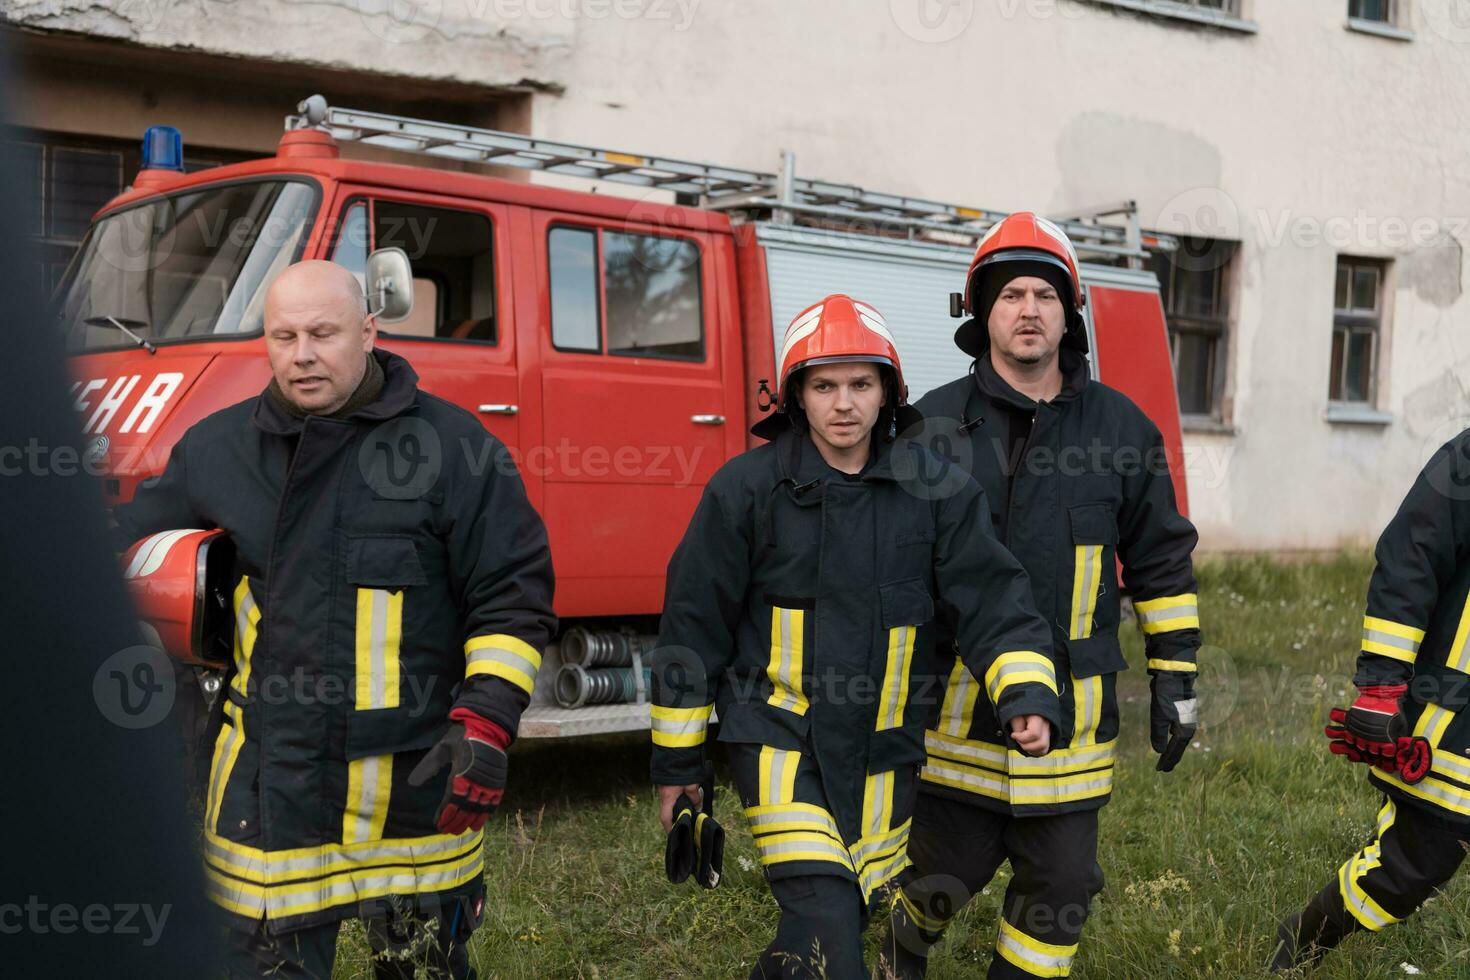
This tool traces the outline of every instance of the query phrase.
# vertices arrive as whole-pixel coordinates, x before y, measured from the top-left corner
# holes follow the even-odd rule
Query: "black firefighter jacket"
[[[1440,448],[1428,462],[1378,541],[1363,627],[1363,638],[1355,683],[1361,685],[1409,684],[1404,709],[1416,735],[1429,739],[1432,752],[1431,770],[1419,784],[1407,784],[1397,774],[1370,769],[1370,779],[1397,801],[1431,810],[1442,820],[1462,828],[1470,824],[1470,680],[1470,433],[1468,429]]]
[[[1030,713],[1059,718],[1047,627],[1034,610],[1021,567],[994,537],[981,489],[961,473],[958,493],[938,500],[896,476],[890,447],[879,445],[865,470],[854,478],[827,466],[807,434],[791,431],[726,463],[713,477],[670,564],[653,681],[652,780],[665,786],[698,782],[703,771],[705,734],[712,707],[718,711],[720,741],[727,743],[764,870],[771,878],[829,873],[857,881],[866,896],[907,866],[906,845],[926,718],[938,697],[932,636],[938,604],[954,611],[962,660],[987,683],[987,711],[1003,719]]]
[[[230,913],[282,932],[359,913],[359,904],[390,895],[428,894],[476,885],[483,872],[482,832],[443,836],[433,822],[444,779],[410,787],[406,775],[446,729],[451,708],[470,708],[514,734],[556,619],[552,611],[553,575],[546,534],[505,448],[468,413],[418,389],[416,373],[402,357],[375,350],[386,375],[379,399],[341,420],[286,415],[267,394],[221,410],[191,427],[175,447],[162,479],[116,512],[125,538],[186,527],[225,528],[236,549],[234,664],[207,787],[204,848],[208,894]]]
[[[926,733],[927,763],[921,775],[922,790],[1023,816],[1100,808],[1111,794],[1118,727],[1116,674],[1127,667],[1116,636],[1120,620],[1119,561],[1144,635],[1150,671],[1194,672],[1200,639],[1196,587],[1191,558],[1198,534],[1178,511],[1160,431],[1126,396],[1089,378],[1086,358],[1066,346],[1061,351],[1064,386],[1057,399],[1039,404],[1016,392],[997,375],[986,352],[963,377],[926,394],[916,405],[926,418],[925,433],[948,439],[946,455],[958,455],[984,490],[998,536],[1027,570],[1036,607],[1050,621],[1062,712],[1060,737],[1049,756],[1035,761],[1003,746],[1000,721],[977,693],[976,677],[963,661],[954,661],[936,726]]]

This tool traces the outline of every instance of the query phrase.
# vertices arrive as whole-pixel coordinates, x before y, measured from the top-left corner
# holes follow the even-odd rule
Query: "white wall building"
[[[178,125],[200,165],[270,152],[295,101],[316,90],[341,104],[456,120],[589,144],[774,170],[780,149],[795,150],[802,174],[995,209],[1059,213],[1118,199],[1136,199],[1144,227],[1188,236],[1184,251],[1158,266],[1166,282],[1184,410],[1193,512],[1209,549],[1315,549],[1373,540],[1431,450],[1470,422],[1470,301],[1464,290],[1470,214],[1470,0],[818,0],[797,4],[766,0],[112,0],[0,0],[10,46],[27,60],[27,87],[14,106],[35,152],[39,210],[29,221],[59,268],[91,211],[130,178],[145,126]]]

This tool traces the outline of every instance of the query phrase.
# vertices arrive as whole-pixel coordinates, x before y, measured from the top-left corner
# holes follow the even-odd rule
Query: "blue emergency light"
[[[178,129],[170,126],[152,126],[146,130],[142,146],[142,160],[140,169],[145,170],[153,169],[172,170],[180,173],[184,172],[183,158],[182,135]]]

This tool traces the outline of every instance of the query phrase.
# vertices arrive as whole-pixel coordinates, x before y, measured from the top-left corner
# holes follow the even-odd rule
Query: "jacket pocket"
[[[446,729],[447,706],[426,704],[405,705],[393,708],[356,710],[347,718],[346,755],[348,760],[427,748],[436,742]]]
[[[731,703],[726,710],[721,708],[717,740],[723,742],[760,744],[786,750],[799,751],[805,748],[810,725],[809,716],[771,706],[765,702]]]
[[[399,708],[402,702],[404,673],[400,660],[407,589],[428,584],[413,541],[407,536],[358,536],[349,539],[346,573],[349,584],[355,586],[353,681],[353,703],[357,712]]]
[[[923,740],[924,724],[920,721],[876,732],[869,738],[868,773],[875,773],[893,770],[918,764],[924,760],[926,754]]]
[[[1104,585],[1112,576],[1113,547],[1117,540],[1116,522],[1109,504],[1099,502],[1072,506],[1068,512],[1073,546],[1073,574],[1070,592],[1069,616],[1067,630],[1069,639],[1086,639],[1092,636],[1100,596]]]
[[[1114,673],[1127,669],[1128,665],[1123,655],[1116,635],[1109,633],[1086,638],[1066,640],[1065,646],[1070,665],[1069,669],[1072,676],[1081,679]]]
[[[881,659],[881,675],[875,724],[875,731],[880,733],[899,728],[914,720],[908,711],[910,695],[910,676],[914,669],[916,644],[921,626],[933,620],[936,606],[923,579],[912,578],[880,586],[881,621],[884,632],[884,648]]]

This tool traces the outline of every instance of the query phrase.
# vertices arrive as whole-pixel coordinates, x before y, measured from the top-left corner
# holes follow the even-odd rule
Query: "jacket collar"
[[[776,445],[778,467],[782,482],[790,483],[797,498],[801,499],[818,484],[834,477],[837,471],[828,465],[806,431],[789,430],[777,436]],[[881,438],[875,438],[872,444],[872,455],[860,476],[863,481],[896,480],[891,464],[893,444]]]
[[[418,390],[418,376],[407,360],[386,350],[374,349],[371,353],[384,372],[383,386],[378,398],[342,419],[331,421],[372,423],[384,421],[404,413],[414,404]],[[293,417],[281,409],[266,389],[258,396],[253,416],[254,424],[261,430],[274,435],[300,435],[306,419]],[[307,416],[322,421],[319,416]]]
[[[972,373],[979,391],[982,395],[998,405],[1015,411],[1034,412],[1038,403],[1016,390],[997,373],[987,351],[973,363]],[[1059,349],[1059,359],[1063,378],[1062,391],[1052,400],[1053,404],[1069,401],[1078,397],[1090,381],[1087,358],[1081,353],[1065,346]]]

